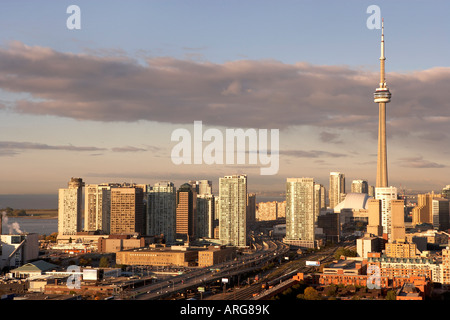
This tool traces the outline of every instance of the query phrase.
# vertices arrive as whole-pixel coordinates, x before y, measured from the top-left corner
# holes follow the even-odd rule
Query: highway
[[[253,244],[254,251],[249,254],[245,254],[240,256],[235,260],[222,263],[209,267],[199,268],[193,269],[183,274],[174,276],[169,279],[162,280],[124,292],[121,296],[124,299],[149,300],[163,299],[169,297],[178,292],[182,292],[188,289],[196,289],[219,280],[259,269],[268,262],[277,259],[284,258],[289,251],[289,247],[281,242],[274,240],[265,239]],[[266,282],[270,286],[278,284],[291,278],[299,272],[307,273],[316,271],[317,267],[306,266],[306,260],[318,261],[322,264],[335,260],[333,256],[339,246],[335,246],[319,251],[304,255],[297,259],[281,265],[276,268],[265,273],[259,281],[243,288],[235,289],[231,292],[208,297],[207,299],[234,300],[248,300],[253,299],[254,295],[264,290],[261,285]]]
[[[301,256],[300,258],[289,262],[280,266],[268,273],[258,282],[242,288],[236,289],[229,293],[208,297],[208,299],[215,300],[249,300],[258,299],[257,295],[267,290],[261,286],[266,283],[269,287],[278,285],[286,281],[289,281],[292,277],[298,273],[309,273],[317,271],[318,267],[306,266],[306,261],[320,261],[320,264],[324,264],[334,260],[334,253],[340,246],[325,248],[324,250]],[[350,245],[344,245],[347,248],[353,247]]]
[[[129,291],[121,296],[125,299],[149,300],[156,299],[162,299],[177,292],[192,288],[196,288],[215,281],[257,269],[263,265],[268,261],[278,258],[287,254],[290,248],[281,242],[272,240],[265,240],[260,244],[255,245],[256,250],[252,253],[239,256],[236,260],[226,262],[209,267],[199,268],[171,278],[170,280],[164,280],[140,287]]]

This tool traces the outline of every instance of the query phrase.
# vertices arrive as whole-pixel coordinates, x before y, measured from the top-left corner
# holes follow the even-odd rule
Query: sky
[[[393,97],[387,108],[388,164],[389,184],[405,190],[438,191],[449,184],[450,92],[450,24],[447,17],[450,7],[449,1],[353,1],[261,0],[87,1],[4,1],[0,5],[0,194],[56,194],[58,188],[65,188],[71,177],[81,177],[86,183],[129,182],[153,184],[161,180],[171,180],[178,186],[189,180],[210,179],[216,193],[219,176],[244,173],[248,175],[248,191],[261,194],[284,194],[286,177],[310,177],[327,186],[330,172],[338,171],[345,174],[348,188],[353,179],[367,179],[370,185],[375,184],[378,117],[378,105],[373,102],[373,93],[379,82],[380,30],[367,28],[368,6],[375,5],[380,8],[385,28],[387,82]],[[193,134],[194,121],[202,121],[204,131],[215,128],[225,135],[227,129],[279,130],[279,171],[272,175],[261,175],[261,164],[173,164],[171,153],[177,142],[170,139],[175,129],[185,129]],[[71,4],[80,7],[80,29],[68,29],[67,22],[73,13],[66,10]]]

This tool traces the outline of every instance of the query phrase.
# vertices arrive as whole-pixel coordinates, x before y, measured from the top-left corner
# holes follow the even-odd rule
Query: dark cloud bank
[[[272,128],[282,129],[290,126],[309,125],[327,128],[348,128],[358,130],[376,129],[378,113],[371,97],[378,82],[378,74],[343,66],[318,66],[302,63],[291,65],[272,60],[257,61],[243,60],[219,64],[181,60],[167,57],[149,58],[142,64],[130,58],[61,53],[48,48],[27,46],[19,42],[11,42],[8,47],[0,49],[0,87],[6,91],[30,94],[33,99],[18,100],[12,108],[14,112],[39,115],[52,115],[82,120],[131,122],[141,120],[180,124],[201,120],[208,126]],[[450,68],[435,68],[406,74],[388,73],[388,80],[393,96],[388,112],[391,123],[390,133],[418,130],[423,137],[432,136],[437,130],[447,128],[450,117],[450,103],[448,85],[450,81]],[[321,139],[338,141],[334,136],[324,133]]]

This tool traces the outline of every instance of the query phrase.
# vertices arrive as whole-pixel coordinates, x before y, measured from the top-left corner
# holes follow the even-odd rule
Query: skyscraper
[[[396,240],[391,237],[396,237],[402,232],[396,232],[400,229],[393,230],[399,224],[398,220],[403,218],[403,214],[400,218],[400,204],[396,202],[397,198],[397,188],[388,186],[387,154],[386,131],[386,103],[389,103],[391,98],[391,94],[388,87],[387,88],[385,73],[385,59],[384,26],[384,20],[382,20],[381,45],[380,68],[380,80],[379,85],[374,94],[374,102],[379,104],[378,146],[377,159],[377,170],[376,179],[375,198],[381,201],[381,217],[383,229],[383,233],[387,234],[390,240]],[[393,227],[393,214],[394,212],[396,224]]]
[[[433,221],[433,225],[436,230],[442,230],[447,231],[450,227],[450,206],[449,199],[443,198],[436,198],[432,200],[432,209]]]
[[[372,197],[376,196],[375,195],[375,187],[373,186],[369,186],[368,189],[368,195]]]
[[[166,243],[171,243],[175,242],[176,222],[176,189],[173,183],[168,181],[160,181],[162,182],[155,183],[154,186],[150,187],[147,193],[147,208],[146,231],[146,235],[158,235],[163,234]]]
[[[447,199],[450,199],[450,185],[446,185],[445,189],[444,187],[442,191],[441,193],[443,195],[441,196]]]
[[[195,239],[195,222],[197,202],[197,194],[195,190],[190,183],[185,183],[179,187],[177,191],[176,208],[176,235],[177,239],[184,241],[189,241]]]
[[[212,181],[208,180],[197,180],[195,181],[189,181],[189,182],[192,186],[198,195],[203,194],[212,194]]]
[[[432,207],[433,195],[429,193],[427,194],[418,194],[417,197],[417,206],[415,206],[412,210],[412,221],[413,225],[425,223],[429,223],[432,224],[433,222]]]
[[[243,247],[247,245],[246,219],[247,205],[247,175],[231,175],[219,179],[219,232],[219,237],[222,244],[227,245],[231,245],[239,247]]]
[[[315,184],[313,178],[288,178],[286,184],[286,241],[298,240],[315,241],[315,216],[316,218]]]
[[[120,186],[117,184],[103,184],[90,184],[85,186],[85,201],[84,224],[84,231],[93,231],[100,230],[108,234],[110,231],[110,216],[111,194],[111,187],[115,187]]]
[[[332,209],[336,206],[342,201],[345,194],[345,175],[339,172],[330,172],[330,177],[329,196],[330,208]]]
[[[386,84],[385,71],[385,62],[384,29],[384,19],[382,22],[381,46],[380,67],[380,80],[379,85],[374,94],[374,102],[379,104],[379,116],[378,139],[378,149],[377,166],[376,187],[388,187],[387,157],[386,130],[386,103],[390,103],[391,94]]]
[[[366,180],[353,180],[351,186],[351,192],[354,193],[364,193],[368,194],[368,184]]]
[[[256,194],[254,193],[249,193],[247,196],[247,214],[246,218],[247,224],[255,222],[256,218]]]
[[[393,241],[404,241],[405,239],[404,209],[404,200],[397,199],[399,200],[391,200],[391,228],[390,239]]]
[[[214,236],[215,218],[214,220],[215,210],[215,198],[213,194],[207,193],[202,194],[198,194],[197,197],[196,218],[195,225],[195,233],[197,238],[213,238]]]
[[[315,204],[315,214],[314,219],[315,223],[317,223],[318,217],[322,208],[322,201],[323,185],[317,183],[316,182],[314,186],[315,192],[314,200]]]
[[[143,195],[144,193],[142,187],[117,187],[111,188],[111,217],[110,234],[134,234],[144,234],[144,208]]]
[[[397,200],[397,188],[395,187],[378,188],[375,188],[375,199],[381,200],[381,218],[383,230],[383,233],[388,234],[390,237],[392,230],[392,203],[391,205],[392,200]]]
[[[215,203],[216,201],[214,196],[212,193],[212,181],[208,180],[192,180],[188,182],[190,183],[197,196],[197,201],[194,226],[194,233],[197,238],[214,238],[215,216]]]
[[[328,196],[329,196],[325,187],[326,186],[321,185],[321,200],[320,198],[321,206],[320,204],[321,209],[325,209],[327,208],[328,200]]]
[[[59,189],[58,198],[58,235],[74,235],[82,230],[82,190],[84,183],[81,178],[74,178],[72,177],[68,184],[68,188],[63,188]]]
[[[368,199],[368,219],[367,232],[376,236],[377,236],[381,237],[383,233],[382,220],[381,222],[382,210],[382,205],[381,201],[382,200],[370,198],[372,199]]]

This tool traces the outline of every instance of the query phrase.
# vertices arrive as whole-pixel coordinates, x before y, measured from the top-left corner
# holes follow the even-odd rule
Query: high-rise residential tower
[[[213,194],[207,193],[197,194],[196,220],[195,223],[195,233],[197,238],[213,238],[214,236],[215,218],[214,220],[215,210],[215,198]]]
[[[251,223],[255,222],[256,218],[256,194],[254,193],[249,193],[247,196],[247,218],[246,216],[247,223]]]
[[[374,102],[379,104],[379,116],[378,139],[378,151],[377,166],[376,187],[380,187],[383,188],[388,187],[387,154],[386,133],[386,103],[389,103],[391,98],[391,94],[386,84],[385,71],[385,61],[384,28],[384,19],[382,22],[381,45],[380,68],[380,80],[379,85],[374,94]]]
[[[84,231],[95,231],[100,230],[108,234],[110,233],[110,216],[111,194],[111,188],[121,186],[118,184],[105,183],[101,184],[90,184],[85,186],[85,201],[84,224]]]
[[[195,218],[194,227],[194,231],[196,238],[214,238],[215,216],[215,198],[212,192],[212,181],[208,180],[192,180],[188,182],[190,183],[197,196],[196,201],[197,201]]]
[[[366,180],[353,180],[351,186],[351,192],[354,193],[364,193],[368,194],[368,184]]]
[[[231,245],[239,247],[247,246],[246,216],[247,210],[247,175],[231,175],[219,179],[219,232],[219,239],[223,245]]]
[[[317,205],[315,199],[315,195],[316,195],[314,179],[312,178],[288,178],[286,184],[286,240],[290,241],[295,240],[315,241],[315,227],[316,211]]]
[[[208,180],[197,180],[195,181],[191,180],[189,182],[195,190],[198,195],[203,194],[212,194],[212,181]]]
[[[387,234],[390,237],[392,230],[392,200],[397,200],[397,187],[389,187],[383,188],[377,187],[379,188],[375,188],[375,199],[381,200],[381,218],[383,230],[383,233]]]
[[[447,185],[445,188],[444,187],[441,193],[443,195],[441,196],[447,199],[450,199],[450,185]]]
[[[319,216],[322,209],[327,209],[322,207],[322,199],[321,199],[323,191],[323,185],[317,183],[316,182],[314,186],[315,192],[314,200],[315,202],[315,213],[314,220],[316,224]]]
[[[151,236],[156,235],[163,235],[166,243],[174,243],[176,238],[175,236],[176,228],[176,189],[173,183],[168,181],[161,181],[148,188],[147,197],[146,234]]]
[[[121,186],[123,187],[117,187],[111,188],[111,215],[110,234],[144,234],[144,204],[143,199],[144,193],[142,188],[135,186],[127,187]]]
[[[336,206],[342,201],[343,201],[345,193],[345,175],[339,172],[330,172],[330,177],[329,196],[329,200],[330,208],[332,209]]]
[[[58,198],[58,235],[74,235],[82,230],[82,197],[83,193],[82,190],[84,183],[81,178],[71,178],[68,184],[68,188],[63,188],[59,189]]]

